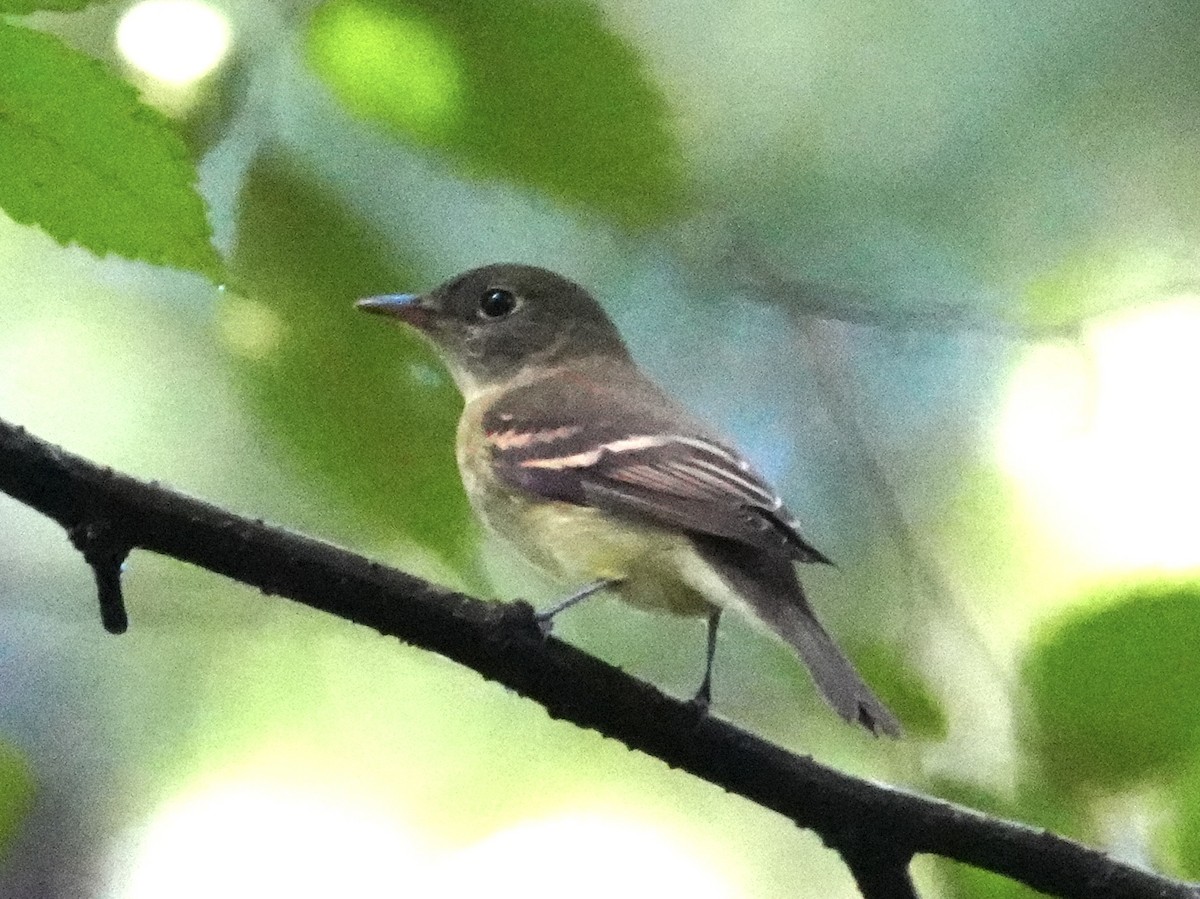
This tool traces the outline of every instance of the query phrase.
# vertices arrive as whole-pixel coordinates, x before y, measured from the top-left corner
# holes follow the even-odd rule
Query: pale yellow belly
[[[684,615],[706,615],[711,607],[704,594],[685,579],[699,563],[689,541],[680,535],[645,524],[617,520],[598,510],[562,502],[534,500],[496,481],[484,459],[470,456],[462,447],[475,445],[473,441],[460,441],[458,461],[465,488],[478,517],[492,531],[513,545],[524,557],[571,590],[603,578],[622,582],[616,593],[626,602],[646,609]],[[479,427],[469,406],[459,429]]]
[[[504,539],[533,564],[571,589],[602,579],[618,580],[622,584],[615,592],[626,602],[645,609],[683,615],[705,615],[711,607],[704,597],[683,580],[683,572],[696,561],[694,551],[684,537],[636,523],[617,522],[598,510],[559,502],[533,502],[521,496],[492,489],[473,498],[475,510],[488,529]]]
[[[646,609],[684,615],[704,615],[710,604],[681,578],[681,566],[687,565],[695,552],[683,537],[644,525],[616,521],[598,510],[558,502],[532,503],[520,497],[510,497],[500,503],[509,507],[498,515],[495,501],[482,517],[489,528],[507,540],[535,564],[573,588],[603,578],[622,582],[615,592],[625,601]]]

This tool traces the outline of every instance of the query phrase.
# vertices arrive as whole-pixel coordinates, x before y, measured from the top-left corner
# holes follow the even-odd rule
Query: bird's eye
[[[511,291],[500,288],[488,288],[481,296],[479,307],[479,314],[485,318],[493,319],[502,317],[510,313],[516,308],[517,300],[515,296]]]

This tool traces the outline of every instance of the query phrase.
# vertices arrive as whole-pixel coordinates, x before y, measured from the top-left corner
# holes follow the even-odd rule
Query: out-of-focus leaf
[[[1173,296],[1176,285],[1196,276],[1182,261],[1163,251],[1153,252],[1114,245],[1102,245],[1073,253],[1028,283],[1020,300],[1029,325],[1053,328],[1078,325],[1086,319],[1119,309],[1132,303]]]
[[[0,856],[1,858],[32,805],[35,789],[33,778],[28,766],[20,754],[7,743],[0,741]]]
[[[938,859],[938,867],[945,879],[947,899],[1044,899],[1044,894],[1001,875],[965,864],[958,863],[947,859]]]
[[[866,680],[884,702],[897,715],[908,734],[935,740],[943,740],[947,733],[948,723],[945,711],[919,675],[895,650],[883,644],[873,643],[862,647],[854,655],[854,660]]]
[[[1175,854],[1180,866],[1179,872],[1180,876],[1194,880],[1200,880],[1200,757],[1199,755],[1172,794],[1177,802],[1173,836]]]
[[[151,263],[194,270],[217,280],[222,265],[211,243],[203,202],[194,189],[195,170],[181,138],[163,116],[138,101],[135,91],[100,64],[66,47],[56,37],[0,22],[0,53],[4,73],[0,81],[0,207],[17,222],[39,226],[62,244],[78,243],[101,256],[110,252]]]
[[[1135,7],[1113,0],[1103,0],[1089,7],[1089,16],[1051,21],[1049,11],[1028,9],[1047,26],[1051,42],[1037,56],[1045,64],[1029,69],[989,123],[983,146],[994,148],[990,159],[971,160],[982,176],[976,183],[975,233],[991,238],[990,263],[1014,272],[1037,260],[1020,294],[1032,323],[1062,325],[1133,304],[1153,301],[1195,281],[1198,273],[1193,248],[1200,228],[1197,156],[1185,149],[1197,139],[1195,124],[1200,104],[1194,49],[1198,36],[1195,6],[1185,0],[1158,0]]]
[[[1021,535],[1022,511],[1010,480],[993,465],[960,463],[940,486],[947,496],[946,503],[933,505],[919,523],[934,537],[937,545],[951,550],[970,562],[969,571],[993,582],[999,580],[1006,574],[1005,569],[1022,564],[1013,551],[1024,549],[1019,539]],[[946,428],[944,423],[932,423],[931,427]],[[1000,402],[1000,398],[989,399],[983,402]]]
[[[476,535],[454,463],[453,441],[461,400],[430,351],[410,332],[353,309],[354,300],[364,296],[433,286],[381,239],[314,182],[278,159],[266,156],[252,164],[241,195],[236,241],[231,264],[238,295],[230,296],[222,312],[222,330],[230,346],[243,360],[245,383],[268,423],[309,472],[318,476],[329,489],[342,495],[369,525],[383,533],[398,532],[448,558],[458,560]]]
[[[1200,654],[1197,650],[1197,636],[1200,632],[1200,584],[1146,586],[1117,599],[1102,597],[1059,620],[1034,646],[1024,666],[1024,677],[1032,702],[1032,745],[1052,782],[1066,788],[1088,785],[1118,789],[1168,768],[1200,749]]]
[[[1200,89],[1195,50],[1200,22],[1189,0],[1152,0],[1134,6],[1120,0],[1093,0],[1084,15],[1064,15],[1053,5],[1018,2],[971,7],[939,3],[937,16],[914,16],[909,6],[856,2],[849,5],[864,15],[839,17],[837,27],[821,37],[822,53],[793,52],[795,70],[823,85],[817,92],[779,89],[789,57],[760,38],[772,25],[781,33],[782,21],[759,4],[757,29],[741,37],[732,29],[695,64],[695,83],[716,100],[750,106],[764,96],[757,118],[762,130],[752,166],[744,161],[745,128],[708,127],[693,178],[706,198],[715,196],[742,221],[740,234],[790,280],[822,282],[859,291],[878,322],[961,323],[985,330],[1066,330],[1095,315],[1193,290],[1200,279],[1200,157],[1193,150],[1200,138]],[[723,77],[716,66],[733,67],[732,46],[748,59],[755,49],[750,33],[763,45],[754,80]],[[696,41],[702,17],[694,16],[676,39]],[[869,45],[869,61],[857,54]]]
[[[233,54],[224,64],[208,76],[188,86],[189,102],[179,109],[164,108],[164,112],[170,116],[193,158],[199,159],[229,136],[233,120],[246,106],[251,88],[252,72],[247,55]]]
[[[39,11],[50,11],[67,12],[80,10],[93,3],[102,2],[102,0],[0,0],[0,14],[24,14]]]
[[[652,226],[678,213],[683,205],[680,153],[665,103],[630,46],[607,29],[594,6],[577,0],[492,2],[473,0],[448,4],[429,0],[332,0],[315,11],[306,40],[309,62],[355,114],[383,124],[416,142],[448,153],[472,175],[507,178],[537,188],[569,204],[591,208],[630,226]]]

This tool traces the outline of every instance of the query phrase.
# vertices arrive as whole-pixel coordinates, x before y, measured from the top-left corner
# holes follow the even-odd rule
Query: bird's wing
[[[639,518],[692,533],[724,538],[803,562],[829,562],[798,533],[796,523],[776,493],[739,453],[708,435],[666,397],[644,385],[605,385],[580,378],[570,383],[560,377],[543,380],[505,394],[489,408],[482,422],[495,474],[510,487],[545,498],[594,507],[619,516]]]

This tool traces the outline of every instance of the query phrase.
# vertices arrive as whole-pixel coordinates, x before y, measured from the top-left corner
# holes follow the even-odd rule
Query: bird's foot
[[[711,705],[711,683],[706,679],[689,702],[688,704],[694,708],[700,716],[708,716]]]
[[[531,604],[524,600],[519,599],[508,602],[502,603],[501,621],[503,625],[517,631],[527,631],[535,629],[544,635],[545,631],[540,620],[540,615]]]
[[[552,633],[553,627],[553,621],[557,610],[552,610],[541,612],[535,612],[533,615],[533,621],[543,638],[547,637]]]

